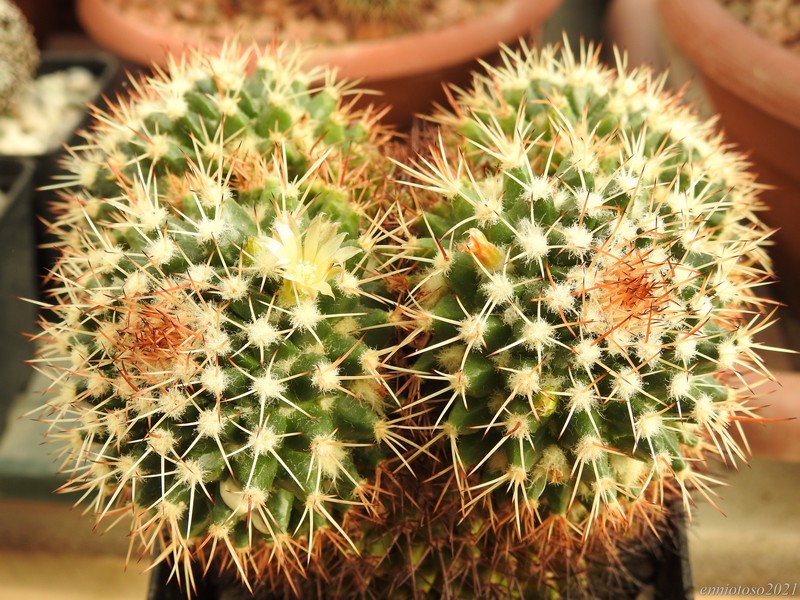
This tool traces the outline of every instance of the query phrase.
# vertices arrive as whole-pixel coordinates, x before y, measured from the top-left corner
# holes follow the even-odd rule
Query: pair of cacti
[[[68,447],[66,490],[81,492],[101,519],[127,510],[133,515],[132,538],[191,580],[192,560],[229,566],[247,583],[308,595],[326,580],[338,596],[529,596],[542,584],[564,589],[559,574],[586,569],[592,550],[613,556],[624,540],[661,518],[666,497],[709,487],[696,462],[710,449],[736,460],[743,452],[727,429],[742,415],[753,416],[743,393],[722,374],[764,370],[751,335],[770,321],[754,317],[764,305],[752,292],[769,274],[754,183],[738,156],[644,71],[606,70],[592,51],[504,49],[502,65],[474,78],[474,90],[457,94],[452,111],[438,113],[435,141],[419,158],[389,160],[390,140],[373,113],[352,109],[353,90],[323,70],[303,71],[300,54],[282,47],[243,52],[233,44],[214,57],[195,53],[172,61],[165,73],[134,83],[132,97],[104,114],[67,160],[61,216],[55,224],[63,254],[51,278],[53,304],[42,325],[40,364],[58,388],[47,418]]]

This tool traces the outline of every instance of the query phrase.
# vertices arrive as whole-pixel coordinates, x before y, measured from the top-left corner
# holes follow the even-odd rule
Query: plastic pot
[[[20,299],[36,297],[36,285],[33,216],[33,184],[34,164],[31,160],[0,157],[0,189],[6,201],[0,204],[0,238],[3,242],[3,251],[0,255],[0,383],[0,434],[5,428],[8,408],[14,398],[25,386],[33,370],[22,362],[33,357],[33,345],[22,335],[33,331],[37,310],[35,305]]]

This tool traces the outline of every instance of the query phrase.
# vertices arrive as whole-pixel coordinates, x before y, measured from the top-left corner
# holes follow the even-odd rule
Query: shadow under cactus
[[[669,513],[657,529],[619,546],[610,564],[606,548],[590,550],[581,561],[566,557],[560,565],[550,564],[550,571],[542,571],[535,548],[513,539],[495,535],[488,526],[462,520],[459,506],[432,508],[447,484],[420,485],[418,480],[402,475],[386,487],[392,499],[380,531],[357,521],[350,523],[353,534],[369,532],[356,540],[362,555],[341,556],[322,571],[321,564],[309,564],[306,578],[292,582],[266,576],[254,590],[245,589],[240,581],[199,564],[195,565],[195,588],[190,596],[196,600],[291,600],[295,598],[364,600],[449,598],[466,600],[474,598],[523,598],[527,600],[547,600],[559,598],[607,600],[688,600],[694,597],[689,559],[685,517],[682,504],[676,500],[668,506]],[[166,561],[154,567],[150,580],[147,600],[185,600],[187,591]]]

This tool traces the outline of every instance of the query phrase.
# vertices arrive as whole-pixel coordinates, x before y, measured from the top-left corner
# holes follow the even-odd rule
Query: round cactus
[[[153,551],[156,545],[189,575],[192,556],[225,553],[246,581],[260,564],[292,572],[304,562],[299,550],[314,552],[319,533],[347,546],[341,519],[351,505],[372,508],[377,492],[373,481],[376,466],[405,445],[388,412],[395,402],[382,365],[392,353],[390,315],[381,250],[385,233],[372,218],[381,183],[373,174],[385,136],[370,114],[350,109],[350,91],[325,72],[302,70],[298,53],[284,48],[244,52],[232,45],[213,58],[194,54],[171,63],[167,71],[133,84],[134,95],[97,119],[84,144],[71,150],[56,229],[62,254],[51,277],[53,302],[44,325],[41,363],[60,391],[50,403],[53,436],[69,443],[67,491],[81,491],[100,519],[128,508],[134,516],[133,537]]]
[[[745,455],[732,430],[739,419],[755,417],[739,379],[748,372],[766,374],[752,335],[770,323],[762,309],[769,304],[752,293],[769,278],[769,263],[762,246],[767,233],[756,217],[758,189],[741,158],[727,149],[711,123],[701,122],[644,69],[627,72],[621,58],[616,70],[600,66],[594,50],[504,50],[504,64],[474,78],[472,91],[458,93],[451,111],[438,114],[439,142],[405,171],[423,212],[404,251],[419,264],[419,274],[410,281],[405,307],[416,344],[410,369],[419,379],[419,391],[411,406],[434,413],[434,441],[451,449],[442,473],[453,472],[466,513],[510,514],[506,524],[528,540],[558,536],[561,542],[541,546],[555,555],[570,543],[578,550],[589,534],[612,537],[659,517],[668,490],[682,491],[686,504],[693,489],[707,496],[708,482],[700,467],[704,449],[735,461]]]
[[[658,549],[653,532],[638,528],[630,538],[611,545],[594,535],[572,549],[559,542],[574,542],[554,534],[546,545],[521,541],[513,527],[498,527],[498,523],[513,519],[513,508],[496,505],[497,512],[472,511],[463,516],[459,495],[452,493],[451,476],[437,476],[436,472],[448,459],[446,449],[429,447],[430,453],[413,461],[413,471],[383,469],[379,475],[384,493],[375,515],[362,510],[349,512],[345,526],[359,553],[338,553],[329,560],[312,561],[303,580],[274,579],[268,583],[269,592],[278,597],[357,599],[398,598],[448,598],[469,600],[479,598],[540,600],[570,597],[606,599],[634,597],[640,590]],[[671,533],[659,523],[658,534],[668,538]],[[549,544],[558,546],[558,556],[553,556]]]
[[[39,53],[36,42],[30,27],[21,11],[10,0],[0,0],[0,114],[5,114],[13,109],[16,95],[20,89],[30,82],[39,64]]]

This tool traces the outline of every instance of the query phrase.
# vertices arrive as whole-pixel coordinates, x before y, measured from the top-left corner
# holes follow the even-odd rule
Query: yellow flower
[[[485,268],[490,271],[496,271],[502,268],[505,257],[501,250],[487,239],[483,232],[476,228],[468,229],[469,239],[463,244],[463,251],[469,254]]]
[[[333,296],[333,291],[328,281],[338,274],[342,272],[344,263],[360,251],[357,247],[343,247],[342,242],[347,238],[347,233],[337,233],[338,225],[329,221],[322,215],[316,216],[302,232],[297,217],[291,214],[284,214],[277,217],[273,225],[273,236],[264,240],[267,249],[276,259],[276,269],[288,284],[289,281],[298,295],[315,298],[318,293]]]

